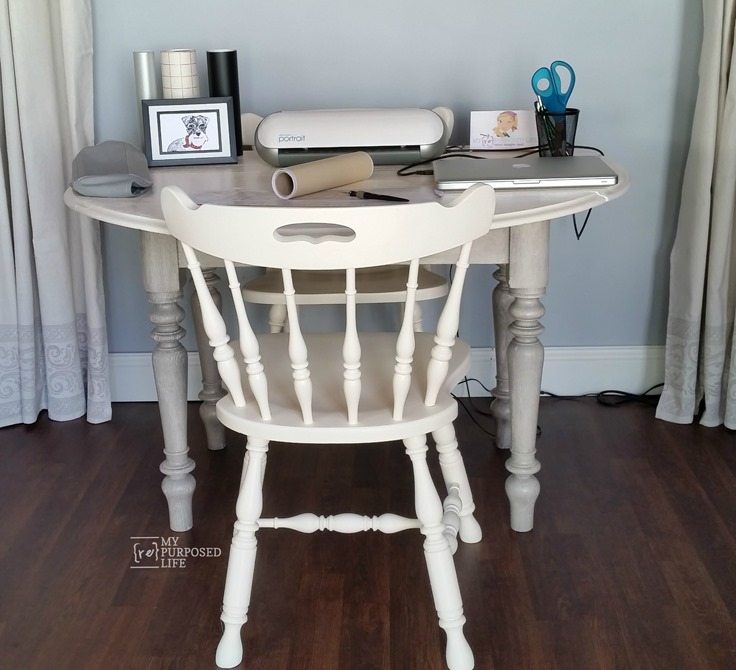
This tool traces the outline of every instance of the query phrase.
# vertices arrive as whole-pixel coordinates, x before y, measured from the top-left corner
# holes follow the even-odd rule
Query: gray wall
[[[577,0],[465,0],[451,4],[429,0],[376,0],[358,3],[317,0],[271,2],[168,0],[94,0],[96,140],[117,139],[138,142],[131,51],[192,46],[198,50],[201,80],[206,94],[205,51],[217,48],[238,49],[242,109],[264,115],[277,110],[349,106],[450,106],[456,114],[455,142],[467,142],[470,109],[531,108],[530,74],[540,65],[560,57],[576,68],[577,84],[571,104],[581,109],[577,143],[596,145],[631,172],[632,188],[623,198],[593,211],[586,233],[576,242],[570,220],[558,220],[552,227],[550,288],[546,300],[544,344],[555,346],[663,344],[667,304],[668,257],[674,231],[697,82],[697,64],[702,26],[700,4],[691,0],[622,0],[618,2],[581,2]],[[105,225],[103,237],[110,347],[111,352],[150,351],[147,305],[139,277],[136,233]],[[462,335],[475,346],[492,345],[488,291],[492,267],[475,267],[470,276]],[[195,349],[190,332],[185,343]]]

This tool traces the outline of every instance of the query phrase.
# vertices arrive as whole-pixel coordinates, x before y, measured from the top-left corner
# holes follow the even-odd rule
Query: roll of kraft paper
[[[200,97],[199,78],[197,71],[196,51],[192,49],[172,49],[161,51],[161,64],[163,95],[165,99]]]
[[[241,120],[239,83],[237,57],[237,51],[232,49],[207,50],[207,60],[209,91],[210,97],[232,97],[234,117],[233,121],[235,133],[235,139],[237,155],[242,155],[243,147]]]
[[[373,162],[369,154],[365,152],[358,151],[276,170],[272,177],[272,186],[275,193],[279,198],[288,199],[357,182],[370,178],[373,172]]]

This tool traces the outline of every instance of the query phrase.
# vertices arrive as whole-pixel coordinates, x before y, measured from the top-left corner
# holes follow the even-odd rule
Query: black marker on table
[[[397,202],[410,202],[409,199],[401,197],[362,191],[350,190],[352,191],[348,191],[349,196],[361,199],[370,199]]]

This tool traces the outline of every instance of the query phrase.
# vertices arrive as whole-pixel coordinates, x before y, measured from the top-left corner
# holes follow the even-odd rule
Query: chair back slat
[[[458,327],[462,292],[472,247],[472,241],[462,245],[451,286],[442,311],[439,317],[430,360],[427,370],[427,386],[425,398],[425,404],[432,407],[435,403],[440,389],[446,378]]]
[[[295,292],[291,270],[287,268],[282,268],[283,287],[289,327],[289,338],[288,351],[291,363],[294,388],[301,411],[304,423],[313,424],[312,399],[312,385],[309,368],[307,347],[301,330],[295,296]]]
[[[214,348],[213,356],[216,361],[221,378],[231,395],[236,406],[244,407],[246,403],[242,388],[239,367],[235,359],[235,353],[230,344],[225,323],[208,288],[194,250],[186,244],[182,243],[183,248],[199,300],[203,325],[210,344]]]
[[[268,400],[267,379],[261,359],[258,341],[248,318],[244,303],[240,284],[233,262],[225,259],[224,263],[238,323],[240,348],[246,367],[248,382],[263,419],[270,420],[271,414]]]
[[[416,301],[416,291],[418,283],[419,259],[413,259],[409,266],[406,287],[406,299],[401,327],[397,338],[393,382],[393,419],[397,421],[402,419],[405,404],[411,385],[412,366],[415,342],[414,312]]]
[[[488,232],[493,220],[494,195],[490,187],[479,185],[469,189],[448,204],[437,202],[408,203],[372,206],[306,207],[291,205],[279,207],[258,206],[196,205],[179,187],[165,187],[160,195],[166,223],[173,234],[195,248],[211,255],[249,265],[298,270],[340,269],[371,267],[400,263],[453,249]],[[303,233],[284,233],[285,229],[292,226]]]
[[[345,290],[346,302],[346,324],[343,348],[343,386],[346,403],[348,423],[353,425],[358,423],[358,410],[361,391],[361,350],[357,327],[356,300],[356,276],[354,267],[346,270],[346,286]]]

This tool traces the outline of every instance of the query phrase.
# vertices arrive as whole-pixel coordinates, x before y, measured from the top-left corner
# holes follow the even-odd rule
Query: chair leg
[[[458,445],[453,424],[451,423],[432,433],[439,456],[439,460],[446,488],[449,494],[451,484],[456,484],[459,488],[459,493],[462,506],[460,513],[460,539],[467,543],[478,543],[482,538],[482,532],[479,524],[473,514],[475,508],[465,466]]]
[[[249,437],[244,462],[244,472],[236,505],[237,519],[235,523],[228,564],[221,619],[224,625],[224,631],[216,652],[216,665],[221,668],[233,668],[241,662],[243,654],[240,629],[247,620],[255,562],[257,544],[256,533],[262,509],[262,485],[268,441]]]
[[[447,637],[446,662],[450,670],[472,670],[474,663],[473,654],[464,636],[462,628],[465,622],[461,597],[454,564],[448,540],[443,533],[443,510],[440,498],[433,483],[426,459],[427,446],[425,436],[418,436],[404,440],[406,451],[412,462],[415,485],[415,504],[417,516],[421,525],[421,532],[425,535],[424,550],[433,597],[439,620],[440,627],[444,629]]]
[[[272,304],[269,310],[268,323],[269,324],[271,333],[278,333],[283,332],[286,324],[287,314],[286,305],[282,303]]]

